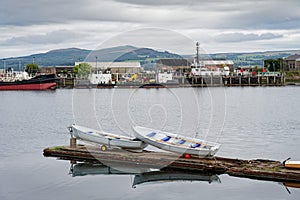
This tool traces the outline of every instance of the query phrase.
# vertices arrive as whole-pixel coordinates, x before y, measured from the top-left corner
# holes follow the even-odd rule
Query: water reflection
[[[300,183],[292,182],[285,182],[282,184],[286,187],[296,188],[300,188]]]
[[[206,182],[210,184],[213,183],[221,183],[220,177],[216,174],[198,171],[182,170],[167,167],[160,169],[145,166],[136,164],[137,165],[118,163],[114,163],[114,167],[108,166],[100,162],[85,162],[71,161],[72,165],[71,163],[69,174],[73,177],[85,176],[104,175],[127,175],[133,176],[132,184],[131,187],[134,188],[141,185],[156,184],[160,184],[174,182],[186,182],[184,181],[193,182]],[[291,189],[300,189],[300,183],[296,182],[281,182],[280,185],[285,188],[288,193],[291,194]]]
[[[104,165],[101,163],[92,163],[85,162],[81,163],[71,164],[70,171],[69,173],[74,177],[80,176],[95,175],[134,175],[132,186],[134,189],[138,185],[154,184],[158,184],[170,182],[189,181],[191,182],[196,181],[208,182],[209,184],[214,182],[217,183],[221,183],[221,181],[217,174],[206,173],[202,172],[196,172],[184,170],[176,170],[169,168],[158,169],[134,166],[127,166],[121,165],[117,168],[113,168],[109,166]]]
[[[70,174],[74,177],[78,176],[95,175],[110,175],[108,174],[117,175],[133,175],[142,173],[147,171],[156,170],[150,168],[134,166],[134,165],[129,166],[119,165],[118,168],[110,167],[112,166],[107,166],[101,163],[96,163],[82,162],[84,163],[71,164],[70,170]]]
[[[142,184],[151,183],[160,183],[178,181],[191,181],[191,182],[195,181],[199,181],[208,182],[209,184],[213,182],[221,183],[220,179],[217,175],[213,174],[199,173],[195,173],[179,171],[173,171],[165,170],[167,171],[162,170],[159,171],[148,172],[144,173],[135,175],[133,185],[134,186]]]
[[[291,192],[289,188],[298,189],[300,189],[300,183],[296,182],[285,182],[281,183],[278,183],[284,186],[289,194],[291,194]]]

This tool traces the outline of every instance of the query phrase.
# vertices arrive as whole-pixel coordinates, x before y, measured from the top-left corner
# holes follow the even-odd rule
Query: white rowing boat
[[[164,150],[182,154],[187,154],[196,155],[200,157],[210,157],[214,155],[220,149],[220,144],[206,141],[195,138],[183,136],[176,134],[171,133],[153,129],[139,126],[133,127],[136,137],[144,142]]]
[[[102,131],[100,131],[85,127],[76,125],[73,124],[70,128],[71,128],[71,133],[72,137],[85,141],[103,145],[107,145],[101,147],[101,149],[106,151],[106,146],[110,147],[118,147],[127,150],[135,151],[139,152],[143,150],[148,144],[147,144],[140,140],[135,138],[109,133]]]

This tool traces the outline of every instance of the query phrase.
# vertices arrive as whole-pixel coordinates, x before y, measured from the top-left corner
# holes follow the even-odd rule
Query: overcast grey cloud
[[[165,0],[161,1],[157,0],[152,1],[122,0],[112,1],[104,0],[100,1],[92,0],[81,1],[77,0],[69,0],[61,1],[55,0],[51,1],[39,0],[28,0],[24,1],[20,0],[9,0],[1,3],[0,12],[0,25],[28,25],[54,23],[66,23],[80,20],[89,21],[133,22],[134,23],[140,23],[148,25],[157,25],[176,26],[177,22],[182,26],[193,27],[202,26],[208,28],[254,28],[258,27],[262,28],[265,26],[271,29],[279,29],[283,24],[287,28],[292,28],[299,27],[300,14],[298,11],[300,4],[297,0],[281,2],[277,0],[269,1],[271,0],[225,1],[214,0],[208,1],[199,1],[195,0],[179,1],[180,0],[170,1]],[[278,23],[282,25],[278,27]]]
[[[6,40],[1,43],[3,45],[15,45],[26,44],[24,45],[36,44],[40,45],[47,44],[55,44],[63,42],[71,41],[75,41],[78,39],[82,38],[82,34],[77,33],[72,31],[64,30],[57,30],[59,31],[55,31],[44,34],[35,34],[17,37],[13,37]]]
[[[221,42],[240,42],[247,41],[264,40],[269,40],[277,38],[280,38],[284,36],[282,35],[278,35],[271,33],[255,34],[251,33],[247,34],[243,33],[225,33],[216,36],[216,41]]]
[[[298,48],[297,44],[300,39],[300,14],[298,10],[300,6],[300,1],[296,0],[281,1],[277,0],[248,0],[244,1],[234,0],[229,1],[213,0],[208,1],[190,0],[170,0],[88,0],[84,1],[78,0],[10,0],[8,1],[0,1],[0,57],[15,56],[33,53],[38,53],[32,51],[44,51],[64,47],[75,47],[93,49],[112,37],[137,28],[154,27],[174,31],[191,38],[192,41],[199,41],[208,52],[273,50],[292,48]],[[248,46],[238,45],[239,42],[249,42]],[[183,45],[182,51],[189,48]]]

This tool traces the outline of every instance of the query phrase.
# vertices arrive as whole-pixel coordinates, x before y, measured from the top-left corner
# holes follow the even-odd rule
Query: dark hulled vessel
[[[39,75],[27,80],[18,80],[4,81],[0,81],[0,90],[39,90],[56,89],[56,79],[55,74],[50,74],[48,75]]]

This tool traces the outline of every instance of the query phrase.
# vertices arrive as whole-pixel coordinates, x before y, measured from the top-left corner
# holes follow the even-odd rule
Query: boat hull
[[[33,83],[31,84],[25,84],[9,85],[0,85],[0,90],[40,90],[55,89],[56,87],[56,83]]]
[[[134,138],[118,135],[113,134],[95,130],[88,128],[76,125],[72,125],[72,136],[76,138],[81,140],[90,142],[103,145],[107,145],[109,147],[113,146],[122,148],[123,149],[142,151],[147,145],[147,144],[139,140],[135,140]]]
[[[56,89],[56,79],[54,74],[49,74],[51,75],[44,75],[38,76],[34,78],[27,80],[20,81],[6,82],[0,82],[0,90],[39,90]]]
[[[196,155],[200,157],[210,157],[214,156],[219,149],[220,145],[220,144],[215,143],[211,143],[204,141],[198,139],[180,136],[170,133],[160,131],[148,128],[136,126],[133,128],[135,132],[136,137],[144,142],[161,149],[164,150],[173,152],[181,154],[187,154]],[[165,142],[161,141],[162,137],[152,138],[148,136],[147,135],[153,133],[157,133],[161,135],[162,136],[170,136],[174,140],[177,142]],[[205,143],[206,148],[192,148],[191,146],[196,143],[200,143],[204,144]],[[183,145],[181,145],[177,143],[181,140],[185,140],[187,142]]]
[[[115,87],[115,84],[98,84],[95,86],[99,89],[110,89]]]
[[[140,88],[165,88],[165,86],[161,84],[155,83],[152,83],[148,84],[144,84],[139,87]]]

